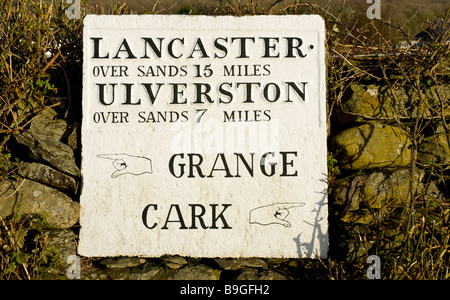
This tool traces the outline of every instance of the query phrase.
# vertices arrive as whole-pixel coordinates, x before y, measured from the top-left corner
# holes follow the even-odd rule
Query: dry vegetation
[[[156,7],[164,13],[176,13],[185,8],[191,8],[193,13],[209,14],[215,11],[221,6],[226,6],[229,4],[235,7],[248,7],[252,5],[260,12],[267,11],[269,7],[274,7],[278,10],[283,10],[292,5],[300,4],[305,1],[293,0],[255,0],[251,1],[243,0],[175,0],[127,0],[122,2],[126,3],[129,9],[138,12],[152,11]],[[409,35],[414,35],[421,31],[423,23],[428,19],[431,21],[438,18],[442,18],[449,5],[447,0],[381,0],[381,15],[384,20],[389,22],[406,30]],[[343,22],[353,22],[357,21],[360,27],[367,23],[366,12],[369,5],[365,0],[310,0],[309,3],[319,6],[324,9],[335,15],[339,15]],[[102,5],[106,7],[117,2],[117,0],[90,0],[89,5]]]
[[[184,2],[178,7],[149,1],[145,8],[149,13],[199,13],[236,15],[259,14],[292,14],[319,13],[326,19],[328,31],[328,99],[330,110],[329,117],[332,122],[333,110],[340,105],[345,90],[354,81],[383,83],[390,87],[392,91],[406,85],[420,93],[428,86],[448,85],[449,75],[449,32],[442,33],[432,42],[421,48],[410,48],[401,52],[395,47],[398,38],[409,41],[417,32],[417,28],[433,26],[432,20],[436,17],[446,17],[444,6],[447,1],[383,1],[382,21],[371,22],[360,16],[365,14],[366,5],[349,1],[336,5],[336,1],[263,1],[225,1],[209,2],[195,1]],[[9,145],[10,135],[25,129],[32,118],[50,106],[63,106],[68,118],[80,119],[81,101],[81,19],[70,20],[66,18],[65,11],[70,4],[60,2],[51,4],[29,0],[0,0],[0,180],[16,176],[15,171],[20,163]],[[383,258],[383,278],[396,279],[438,279],[449,278],[449,202],[450,194],[447,190],[445,205],[437,205],[426,200],[420,195],[413,195],[414,201],[403,210],[404,222],[399,224],[377,223],[369,232],[377,243],[375,252]],[[0,220],[0,278],[10,279],[19,278],[44,278],[38,271],[50,263],[49,256],[41,251],[42,243],[22,247],[17,241],[24,238],[18,234],[24,228],[36,225],[37,220],[20,219]],[[449,108],[448,95],[442,94],[440,100],[442,110],[433,112],[431,117],[418,115],[410,119],[392,120],[409,132],[416,146],[422,134],[429,126],[430,122],[440,122],[447,129],[449,120],[442,112]],[[329,268],[329,277],[333,279],[352,279],[365,278],[366,263],[359,257],[342,259],[331,250],[329,260],[322,262]],[[126,6],[118,5],[109,8],[83,3],[82,12],[120,14],[129,12]],[[450,174],[439,165],[420,166],[427,170],[429,177],[440,178],[443,185],[449,184]],[[329,160],[330,180],[340,175],[334,160]],[[388,230],[396,236],[403,238],[388,242],[384,238]],[[127,3],[136,10],[142,10],[134,0]],[[331,243],[339,243],[338,237],[331,237]],[[417,165],[413,154],[412,173]],[[361,60],[360,54],[366,55]],[[421,25],[416,24],[418,18]]]

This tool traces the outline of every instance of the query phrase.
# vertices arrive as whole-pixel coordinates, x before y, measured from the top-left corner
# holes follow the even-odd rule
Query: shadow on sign
[[[307,257],[322,257],[319,253],[314,253],[314,249],[328,249],[328,232],[323,232],[321,224],[324,221],[322,215],[322,209],[327,207],[328,202],[327,201],[328,197],[327,190],[321,192],[318,192],[323,195],[323,196],[321,201],[317,203],[318,207],[312,211],[315,215],[315,222],[311,223],[304,221],[307,224],[313,227],[313,229],[311,237],[311,241],[307,242],[301,242],[301,232],[293,239],[296,244],[297,248],[298,258]],[[323,180],[327,183],[327,178]],[[316,243],[319,243],[318,248]]]

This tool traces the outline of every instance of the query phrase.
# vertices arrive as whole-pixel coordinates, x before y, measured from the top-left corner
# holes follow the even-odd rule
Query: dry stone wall
[[[370,255],[383,253],[384,249],[394,252],[396,247],[400,248],[407,239],[405,228],[411,229],[421,218],[430,204],[448,210],[448,192],[445,171],[448,167],[450,153],[445,118],[448,113],[443,104],[450,94],[446,85],[423,88],[420,96],[417,91],[405,87],[396,89],[383,84],[368,84],[354,83],[347,90],[340,106],[333,115],[335,132],[330,136],[329,150],[332,154],[340,175],[329,184],[330,217],[333,234],[329,237],[334,241],[334,254],[345,259],[356,258],[365,259]]]
[[[448,192],[443,181],[424,170],[432,164],[444,171],[450,163],[450,150],[445,125],[437,119],[429,119],[428,133],[421,139],[416,152],[407,121],[412,121],[419,112],[425,119],[429,114],[429,109],[440,110],[435,88],[426,90],[426,104],[419,108],[415,107],[416,95],[408,90],[399,90],[397,96],[389,96],[385,86],[370,84],[353,84],[346,93],[341,106],[332,116],[329,143],[329,151],[334,160],[329,167],[332,174],[329,184],[330,256],[345,259],[352,257],[366,257],[371,254],[373,245],[391,247],[400,245],[402,236],[394,229],[407,223],[409,218],[405,211],[418,194],[443,206]],[[35,213],[41,216],[47,225],[46,229],[34,235],[34,239],[45,237],[47,247],[53,247],[59,251],[60,264],[51,270],[51,278],[65,279],[68,267],[67,258],[76,254],[79,225],[79,202],[80,168],[79,123],[66,121],[57,109],[49,108],[33,119],[28,130],[15,135],[12,143],[17,155],[23,160],[18,171],[20,179],[0,181],[0,216],[5,219],[14,214],[26,214]],[[152,258],[123,257],[91,259],[81,258],[81,279],[301,279],[327,279],[329,271],[323,263],[317,260],[261,259],[233,259],[213,258],[193,259],[188,257],[168,256]],[[375,225],[389,222],[381,240],[373,234]],[[449,87],[441,87],[440,92],[445,91],[448,98]],[[420,220],[420,211],[414,218]]]

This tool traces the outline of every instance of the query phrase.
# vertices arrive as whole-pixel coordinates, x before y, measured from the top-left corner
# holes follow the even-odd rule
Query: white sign
[[[318,16],[250,16],[242,17],[220,16],[144,15],[138,16],[102,16],[88,15],[84,21],[83,43],[84,47],[83,86],[81,228],[78,254],[86,256],[135,256],[154,257],[166,254],[199,257],[326,257],[328,250],[327,168],[325,78],[325,30],[323,20]]]

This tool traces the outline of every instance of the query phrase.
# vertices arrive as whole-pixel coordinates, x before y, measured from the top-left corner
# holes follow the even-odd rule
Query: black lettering
[[[134,103],[131,102],[131,95],[132,87],[134,84],[123,83],[124,86],[125,84],[125,102],[122,104],[127,105],[138,105],[142,102],[141,101],[139,98],[138,102]]]
[[[234,67],[236,65],[232,65],[230,66],[224,65],[224,76],[235,76]]]
[[[227,111],[224,111],[224,121],[222,122],[235,122],[235,111],[231,111],[229,114]]]
[[[109,58],[109,53],[108,53],[104,56],[100,57],[99,51],[100,45],[100,40],[102,40],[102,38],[90,38],[93,40],[94,44],[94,52],[92,58],[104,59]]]
[[[120,52],[126,52],[128,57],[126,58],[131,59],[135,59],[136,57],[132,52],[130,48],[126,39],[124,38],[121,45],[120,46],[116,54],[113,58],[114,59],[118,59],[120,58],[119,55]],[[125,47],[124,48],[124,49],[121,48]]]
[[[216,209],[218,205],[219,204],[210,204],[210,205],[212,209],[212,224],[210,227],[210,229],[218,229],[216,223],[220,217],[222,224],[223,224],[222,229],[232,229],[232,227],[230,227],[226,221],[225,216],[224,218],[223,214],[227,208],[231,206],[231,204],[223,204],[222,206],[224,207],[222,211],[221,211],[219,215],[216,215]]]
[[[167,112],[168,111],[162,111],[164,112],[158,111],[157,112],[157,121],[158,123],[162,121],[161,120],[164,122],[166,122]]]
[[[164,39],[165,38],[158,38],[159,42],[159,49],[156,45],[152,38],[141,38],[145,41],[144,48],[145,53],[143,57],[141,58],[149,58],[149,56],[147,54],[147,45],[151,45],[150,46],[153,52],[156,56],[157,58],[161,58],[162,52],[162,43]]]
[[[208,174],[208,178],[212,178],[215,177],[211,174],[215,171],[225,171],[226,173],[225,178],[233,177],[230,172],[229,169],[227,162],[223,153],[219,153],[216,157],[216,158],[211,171],[209,175]],[[218,161],[218,160],[220,156],[224,168],[216,168],[216,165]]]
[[[228,52],[227,48],[223,45],[218,42],[220,40],[224,40],[222,41],[228,42],[228,38],[217,38],[214,42],[214,44],[215,48],[220,50],[224,52],[223,56],[220,56],[215,53],[215,58],[223,58],[227,56]]]
[[[201,169],[200,166],[203,161],[203,157],[199,154],[194,153],[190,153],[188,154],[189,160],[189,173],[188,178],[193,178],[195,177],[193,169],[196,168],[196,169],[198,173],[201,178],[206,177],[203,174]],[[198,158],[199,159],[198,163],[194,163],[194,156]]]
[[[269,83],[264,87],[263,92],[263,94],[265,99],[270,102],[275,102],[279,99],[280,95],[280,89],[278,85],[274,83]],[[275,91],[274,96],[273,98],[269,99],[270,97],[269,92],[269,88],[270,86],[274,86],[275,87],[274,90]]]
[[[276,50],[276,46],[277,44],[279,42],[279,38],[262,38],[264,41],[264,47],[265,45],[264,51],[265,49],[264,54],[262,57],[265,58],[273,58],[280,57],[280,55],[279,53],[271,55],[271,53],[270,55],[271,50]],[[275,40],[277,43],[274,44],[270,44],[270,40]]]
[[[183,122],[187,122],[188,120],[188,111],[182,111],[181,113],[182,119],[179,121]]]
[[[100,122],[100,118],[101,116],[99,112],[95,112],[93,115],[93,120],[95,123],[99,123]]]
[[[172,175],[177,178],[181,178],[184,174],[184,170],[185,164],[181,163],[177,164],[180,169],[180,174],[178,175],[175,174],[174,165],[174,161],[177,156],[178,156],[182,159],[184,158],[184,154],[182,153],[173,155],[172,156],[169,161],[169,170]]]
[[[119,68],[119,77],[123,77],[125,75],[127,78],[128,76],[128,66],[118,66]]]
[[[156,221],[152,226],[148,226],[147,220],[147,216],[149,208],[152,207],[155,209],[153,210],[157,210],[157,204],[148,204],[144,209],[142,213],[142,220],[145,227],[149,229],[154,229],[157,225]]]
[[[120,112],[120,123],[128,123],[128,116],[129,116],[128,112]]]
[[[180,225],[179,229],[189,229],[185,225],[180,209],[178,204],[172,204],[170,207],[166,220],[163,227],[160,229],[168,229],[167,224],[170,223],[180,223]],[[177,219],[175,220],[169,220],[173,208],[175,208],[177,216]]]
[[[170,83],[171,86],[172,84],[172,89],[173,93],[172,94],[173,96],[171,104],[185,104],[187,103],[187,99],[185,98],[180,101],[184,101],[183,102],[179,102],[179,95],[182,96],[184,95],[184,90],[179,90],[178,88],[179,86],[183,86],[184,88],[188,87],[186,83]]]
[[[299,90],[301,89],[293,82],[286,82],[287,86],[287,98],[286,102],[292,102],[292,100],[290,98],[290,88],[292,88],[303,101],[305,101],[306,87],[307,82],[302,82],[303,90]]]
[[[241,177],[241,175],[239,173],[239,161],[240,159],[243,163],[249,174],[250,174],[252,178],[254,173],[253,170],[254,170],[253,163],[254,153],[250,153],[251,155],[251,167],[249,164],[241,153],[234,153],[236,156],[236,176],[234,177]]]
[[[152,105],[154,104],[155,100],[158,95],[161,88],[164,84],[162,83],[156,83],[157,87],[156,93],[153,92],[152,87],[152,83],[142,83],[142,84],[145,88],[149,97],[150,101]]]
[[[205,213],[205,208],[203,205],[199,204],[189,204],[189,205],[191,208],[191,216],[192,220],[191,225],[189,228],[190,229],[197,229],[196,224],[196,219],[198,219],[202,228],[207,230],[208,226],[206,226],[204,221],[203,218],[202,218]],[[196,210],[197,206],[201,210],[199,214],[196,213]]]
[[[262,75],[264,76],[269,76],[271,73],[270,69],[270,65],[269,64],[265,64],[264,66],[263,64],[263,69],[267,72]]]
[[[271,119],[270,110],[266,110],[265,109],[264,114],[267,118],[266,121],[270,121]]]
[[[219,103],[230,103],[233,99],[233,94],[229,91],[224,89],[223,86],[225,85],[229,85],[227,86],[232,87],[232,83],[228,82],[225,82],[219,85],[219,93],[220,93],[228,97],[228,101],[225,101],[223,98],[219,97]]]
[[[238,82],[236,86],[238,87],[241,85],[245,85],[246,87],[246,98],[244,101],[244,103],[254,103],[254,101],[252,99],[252,86],[255,85],[259,87],[261,86],[261,83],[257,82]]]
[[[144,77],[146,75],[143,69],[145,67],[141,65],[137,67],[138,71],[139,71],[138,76],[139,77]]]
[[[236,57],[238,58],[249,58],[249,56],[247,56],[246,49],[246,42],[247,40],[251,40],[254,44],[256,38],[252,37],[233,37],[232,39],[231,37],[231,42],[235,42],[233,41],[238,40],[240,41],[240,52],[239,56]]]
[[[288,158],[286,157],[289,155],[295,155],[293,156],[297,157],[297,152],[280,152],[280,153],[282,156],[282,174],[279,176],[297,176],[297,171],[294,172],[296,173],[292,173],[288,174],[287,172],[287,168],[288,166],[292,166],[292,168],[294,164],[293,160],[287,161]]]
[[[274,157],[274,152],[266,152],[261,158],[260,164],[261,172],[266,176],[270,177],[274,175],[275,173],[275,169],[276,163],[269,163],[270,167],[271,165],[270,173],[267,173],[266,169],[265,169],[267,157],[267,155],[271,154],[272,157]]]
[[[168,47],[168,52],[171,57],[178,59],[182,57],[184,55],[182,54],[181,54],[177,56],[173,53],[173,43],[176,41],[180,41],[183,46],[184,44],[184,38],[175,38],[169,42]]]
[[[300,48],[302,46],[303,42],[301,38],[293,37],[285,37],[286,40],[287,38],[287,53],[286,57],[295,57],[294,53],[294,49],[298,50],[297,51],[297,55],[300,57],[306,57],[306,54],[303,54]],[[294,41],[296,41],[295,45],[294,46]]]
[[[204,96],[209,103],[214,103],[214,100],[210,97],[208,93],[211,91],[211,87],[209,84],[205,83],[192,83],[195,85],[196,89],[196,100],[192,103],[199,103],[199,104],[203,103],[202,100],[202,96]],[[206,87],[204,91],[202,87]]]
[[[201,54],[201,58],[209,58],[203,44],[201,39],[199,38],[197,38],[196,42],[193,49],[188,57],[189,58],[193,58],[194,51],[195,52],[200,52]]]
[[[186,65],[182,65],[180,68],[180,77],[185,77],[187,74],[187,69],[186,71],[187,66]]]
[[[106,106],[110,105],[114,102],[115,98],[115,86],[118,84],[114,83],[111,83],[108,85],[112,86],[112,99],[110,103],[106,103],[105,100],[105,88],[106,84],[96,84],[99,88],[99,99],[100,103]]]
[[[144,117],[143,114],[145,114],[145,111],[142,111],[138,112],[138,118],[139,116],[138,123],[145,123],[146,121],[145,115]]]

